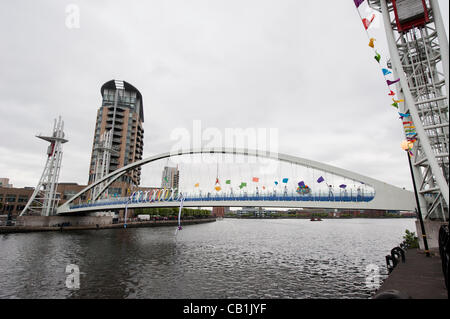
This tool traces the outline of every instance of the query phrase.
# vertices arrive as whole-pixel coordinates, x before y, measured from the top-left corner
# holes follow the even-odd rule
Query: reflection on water
[[[368,298],[375,289],[365,287],[366,265],[373,264],[379,265],[383,278],[387,275],[384,256],[395,246],[401,242],[405,229],[415,230],[414,219],[327,219],[321,222],[311,222],[307,220],[246,220],[227,219],[211,223],[185,226],[175,239],[173,227],[123,229],[70,232],[55,232],[0,235],[0,298]],[[79,265],[81,289],[74,291],[65,287],[66,276],[65,267],[69,264]]]

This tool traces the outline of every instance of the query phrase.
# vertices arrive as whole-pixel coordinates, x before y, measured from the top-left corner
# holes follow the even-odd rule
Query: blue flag
[[[282,182],[285,183],[289,182],[288,181],[288,178],[283,178]]]
[[[298,186],[301,187],[305,187],[305,185],[304,181],[302,181],[298,183]]]
[[[325,179],[321,176],[320,176],[317,181],[319,183],[323,182],[324,180]]]
[[[392,72],[385,68],[382,69],[383,75],[387,75],[392,73]]]

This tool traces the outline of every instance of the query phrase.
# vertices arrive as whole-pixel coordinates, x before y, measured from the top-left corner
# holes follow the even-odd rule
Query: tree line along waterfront
[[[334,210],[330,211],[322,210],[318,211],[312,210],[287,210],[289,211],[261,210],[255,209],[254,211],[236,210],[227,210],[223,217],[234,218],[309,218],[313,217],[322,218],[416,218],[415,214],[412,212],[387,211],[373,210],[366,210],[348,211],[344,210],[335,212]],[[134,216],[143,215],[150,215],[150,218],[159,219],[157,218],[178,219],[179,207],[168,207],[166,208],[140,208],[134,209]],[[206,218],[214,216],[210,210],[204,209],[182,208],[181,217],[183,219]]]
[[[387,211],[370,210],[364,211],[330,211],[321,210],[321,211],[298,210],[278,211],[259,210],[253,211],[247,211],[244,210],[240,211],[229,211],[225,213],[224,217],[233,218],[303,218],[307,219],[315,217],[316,218],[414,218],[416,217],[415,213],[411,212]]]

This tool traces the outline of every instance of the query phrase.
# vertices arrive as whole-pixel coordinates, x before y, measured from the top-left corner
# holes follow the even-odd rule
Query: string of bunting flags
[[[400,118],[402,121],[405,133],[406,139],[406,143],[402,143],[402,148],[403,148],[408,151],[408,152],[412,157],[413,155],[412,151],[413,146],[416,141],[416,138],[417,134],[415,130],[415,125],[414,127],[413,123],[410,118],[410,114],[400,113],[399,111]]]
[[[400,78],[394,79],[390,79],[386,77],[393,73],[387,66],[382,67],[382,58],[375,45],[376,39],[370,35],[369,30],[370,26],[376,17],[373,13],[370,19],[362,17],[359,9],[361,5],[366,1],[364,0],[353,0],[355,4],[357,12],[362,22],[367,36],[369,41],[368,46],[372,48],[374,52],[374,58],[379,65],[389,91],[388,95],[392,97],[393,102],[391,105],[398,108],[398,103],[404,100],[395,100],[394,96],[397,94],[392,90],[390,86],[400,81]]]
[[[307,194],[311,193],[311,188],[304,181],[300,181],[297,185],[296,192],[300,194]],[[219,182],[218,178],[216,178],[216,182],[214,188],[217,192],[221,191],[222,189]],[[323,182],[325,182],[328,187],[332,186],[327,184],[323,176],[321,176],[315,181],[319,184]],[[244,188],[248,186],[246,182],[242,181],[238,186],[241,190]],[[259,181],[261,180],[257,177],[253,177],[251,182],[257,183],[261,182]],[[280,180],[283,184],[287,184],[289,180],[289,178],[284,178]],[[348,185],[342,184],[338,186],[342,189],[345,189]],[[231,186],[231,181],[232,180],[228,179],[224,183]],[[200,183],[198,182],[194,184],[195,189],[200,187]],[[279,185],[279,182],[275,179],[274,184],[275,187]],[[266,185],[261,185],[261,187],[264,191],[266,189]],[[411,142],[412,140],[413,136],[412,138],[411,136]]]
[[[375,45],[376,39],[370,35],[369,30],[370,26],[375,18],[374,13],[370,18],[364,18],[361,16],[360,9],[361,5],[367,1],[365,0],[353,0],[358,14],[361,20],[365,30],[365,32],[369,40],[368,46],[372,48],[374,52],[374,58],[379,65],[389,91],[388,95],[392,98],[393,103],[390,105],[398,109],[400,103],[404,102],[404,99],[395,99],[396,93],[390,86],[400,81],[399,77],[398,79],[389,79],[388,76],[393,73],[387,66],[383,66],[381,54],[378,51]],[[410,114],[408,113],[402,113],[398,112],[401,120],[406,119],[403,123],[404,128],[408,146],[408,151],[410,155],[414,155],[411,150],[413,146],[416,141],[416,136],[415,127],[411,124],[414,124],[409,120]]]

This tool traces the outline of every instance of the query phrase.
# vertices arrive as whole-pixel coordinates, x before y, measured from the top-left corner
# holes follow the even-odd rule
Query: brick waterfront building
[[[12,216],[18,216],[24,208],[34,191],[34,187],[15,188],[13,187],[0,187],[0,215],[7,215],[10,211]],[[60,198],[59,205],[64,203],[74,195],[87,186],[85,185],[79,185],[76,183],[59,183],[57,189],[58,197]],[[82,200],[86,200],[86,197],[82,195]]]

